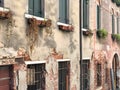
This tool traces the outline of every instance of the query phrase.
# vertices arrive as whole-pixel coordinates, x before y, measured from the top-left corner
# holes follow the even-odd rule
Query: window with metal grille
[[[81,80],[82,78],[81,82],[82,80],[81,89],[79,90],[90,90],[90,66],[89,68],[90,64],[90,60],[83,60],[81,64],[82,72],[80,73],[82,74],[81,77],[82,75]]]
[[[59,70],[59,90],[70,90],[70,62],[68,61],[64,61],[66,62],[59,62],[58,68]]]
[[[101,78],[101,64],[98,63],[96,68],[97,70],[97,86],[101,86],[102,79]]]
[[[45,64],[36,64],[32,65],[28,65],[27,68],[27,87],[28,85],[27,90],[45,90],[45,75],[46,71],[45,70]]]
[[[100,28],[100,26],[101,22],[100,24],[101,16],[101,12],[100,5],[97,5],[97,30],[101,29]]]
[[[29,14],[40,17],[44,17],[44,0],[29,0],[29,9],[28,10]]]
[[[83,23],[82,22],[83,25],[82,26],[83,28],[88,29],[89,27],[89,0],[82,0],[82,13],[83,21],[82,19]]]
[[[3,7],[4,5],[4,0],[0,0],[0,7]]]
[[[69,0],[59,0],[59,21],[63,23],[67,23],[68,25],[69,21]]]

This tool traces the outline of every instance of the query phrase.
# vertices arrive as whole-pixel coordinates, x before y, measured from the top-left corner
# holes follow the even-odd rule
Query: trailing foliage
[[[116,3],[117,6],[120,6],[120,0],[112,0],[113,3]]]
[[[112,38],[114,42],[115,40],[120,43],[120,34],[112,34]]]
[[[120,0],[114,0],[116,1],[116,5],[119,6],[120,6]]]
[[[105,29],[101,29],[97,31],[97,36],[100,38],[106,38],[108,34],[108,33]]]

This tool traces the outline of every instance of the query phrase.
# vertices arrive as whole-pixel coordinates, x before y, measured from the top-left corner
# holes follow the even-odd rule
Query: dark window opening
[[[70,90],[70,62],[68,61],[64,61],[66,62],[59,62],[58,69],[59,67],[59,90]]]
[[[81,89],[79,90],[90,90],[90,60],[83,60],[81,66],[82,70],[81,74],[83,75],[81,75],[82,77],[81,76],[82,82]]]
[[[96,67],[97,71],[97,86],[101,86],[102,79],[101,78],[101,64],[97,64],[97,69]]]
[[[28,87],[27,90],[45,90],[45,75],[46,71],[45,68],[45,64],[36,64],[34,65],[28,65],[27,68],[27,83]]]
[[[4,0],[0,0],[0,7],[3,7],[4,5]]]

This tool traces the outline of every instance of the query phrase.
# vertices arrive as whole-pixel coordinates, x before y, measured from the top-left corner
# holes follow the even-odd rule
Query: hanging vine
[[[39,28],[40,27],[44,27],[49,28],[51,25],[51,20],[50,19],[44,20],[38,20],[34,18],[29,18],[28,21],[28,26],[29,24],[27,32],[29,47],[31,54],[33,50],[35,45],[38,40],[38,36],[39,30],[38,32]]]
[[[29,31],[27,33],[29,45],[30,50],[31,54],[33,50],[36,42],[37,42],[38,38],[38,29],[37,20],[34,18],[30,18],[29,17],[28,22],[29,27],[27,28],[30,29],[26,31]]]

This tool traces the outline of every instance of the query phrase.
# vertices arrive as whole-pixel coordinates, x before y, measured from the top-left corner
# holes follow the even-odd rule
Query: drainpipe
[[[79,47],[80,51],[80,63],[79,61],[80,67],[80,90],[83,90],[82,86],[83,84],[82,71],[83,73],[82,68],[82,63],[83,65],[82,56],[82,34],[81,21],[81,0],[79,0],[79,45],[80,49]]]

